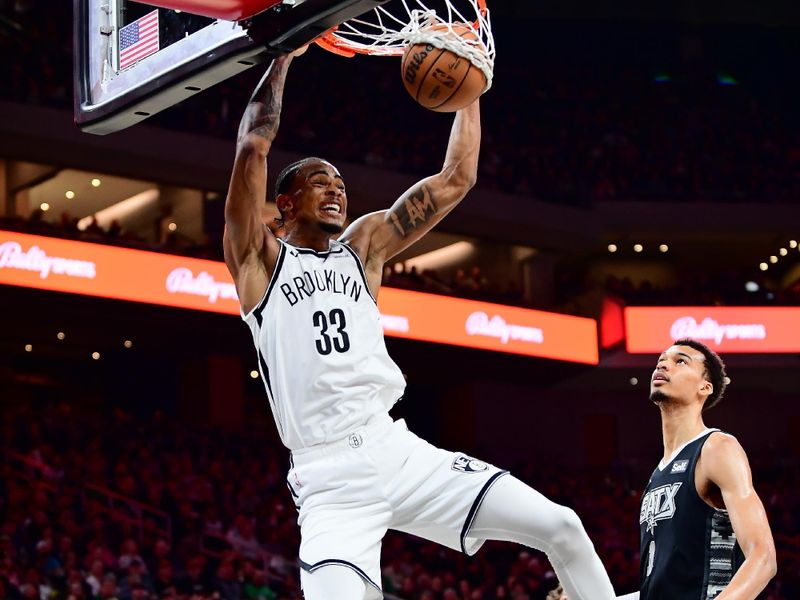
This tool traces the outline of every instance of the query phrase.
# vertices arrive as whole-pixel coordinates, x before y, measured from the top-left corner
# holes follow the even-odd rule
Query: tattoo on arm
[[[421,224],[425,224],[429,218],[437,213],[438,209],[433,194],[428,186],[423,185],[410,193],[408,197],[403,201],[403,206],[390,210],[390,216],[392,223],[400,236],[405,237],[411,233]]]
[[[238,139],[250,134],[255,134],[272,142],[277,134],[280,118],[284,85],[289,62],[284,56],[280,58],[275,59],[256,88],[248,104],[240,124]]]

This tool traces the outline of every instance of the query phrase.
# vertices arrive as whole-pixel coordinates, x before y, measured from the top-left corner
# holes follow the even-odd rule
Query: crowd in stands
[[[516,281],[510,280],[504,284],[494,279],[476,264],[466,268],[456,268],[451,275],[446,276],[433,269],[427,269],[420,271],[414,266],[408,267],[404,262],[397,262],[392,265],[387,265],[384,269],[383,285],[417,291],[454,296],[503,304],[530,306],[530,302],[525,299],[521,288]]]
[[[611,295],[621,299],[628,305],[645,305],[662,306],[666,305],[683,306],[689,305],[708,306],[735,305],[733,306],[800,305],[800,279],[784,288],[775,288],[768,286],[763,277],[755,281],[745,281],[741,274],[734,271],[697,274],[692,273],[682,277],[678,284],[666,286],[658,286],[647,280],[641,281],[637,286],[628,278],[608,277],[604,285],[605,290]]]
[[[228,432],[184,425],[161,413],[138,417],[120,410],[105,415],[79,412],[66,401],[47,408],[5,406],[0,431],[4,458],[0,483],[0,597],[18,600],[152,600],[170,598],[192,600],[301,600],[296,555],[299,542],[295,510],[285,483],[286,451],[267,442],[258,427]],[[544,554],[514,545],[491,542],[471,558],[410,536],[389,533],[383,547],[383,584],[388,598],[431,600],[542,600],[558,583]],[[539,462],[518,464],[513,472],[554,500],[573,507],[581,517],[618,591],[635,589],[638,576],[638,508],[641,473],[632,478],[627,468],[579,471]],[[800,495],[796,486],[797,467],[753,460],[759,489],[768,511],[778,547],[779,574],[761,600],[792,600],[800,596]],[[112,510],[99,489],[119,494]],[[133,500],[149,506],[143,518]],[[155,518],[166,514],[169,526]]]
[[[496,27],[503,28],[493,87],[483,100],[483,138],[479,187],[577,205],[610,200],[793,202],[800,191],[800,123],[793,117],[795,86],[785,85],[779,69],[767,71],[747,65],[747,52],[735,47],[754,43],[736,29],[724,40],[729,56],[710,58],[717,39],[683,39],[676,32],[664,43],[677,47],[694,43],[696,56],[686,60],[678,51],[666,60],[649,38],[658,36],[641,23],[627,32],[633,47],[618,46],[622,37],[609,34],[599,25],[575,31],[567,24],[545,26],[506,19]],[[428,174],[442,163],[450,119],[416,107],[403,89],[394,59],[362,57],[347,61],[316,49],[295,63],[288,81],[277,147],[412,173]],[[71,108],[73,82],[69,28],[71,3],[47,3],[35,0],[3,0],[0,27],[0,52],[15,59],[0,62],[0,98],[29,104]],[[239,120],[261,68],[218,86],[148,121],[153,124],[234,140]],[[518,41],[546,43],[579,35],[583,42],[571,52],[561,44],[545,56]],[[779,51],[759,46],[759,52],[783,52],[764,61],[786,60],[793,47],[784,44]],[[741,81],[721,69],[727,64],[742,65]],[[672,64],[671,73],[658,71],[657,64]]]

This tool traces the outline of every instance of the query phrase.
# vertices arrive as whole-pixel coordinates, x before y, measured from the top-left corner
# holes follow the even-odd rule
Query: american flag
[[[152,54],[159,50],[159,28],[158,9],[127,25],[119,30],[120,68],[121,70]]]

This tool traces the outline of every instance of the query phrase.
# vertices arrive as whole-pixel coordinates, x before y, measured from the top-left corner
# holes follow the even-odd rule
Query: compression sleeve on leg
[[[570,509],[550,501],[541,494],[511,475],[500,479],[488,492],[477,514],[470,532],[471,537],[515,542],[546,552],[558,578],[571,600],[617,600],[612,585],[600,560],[577,515]]]
[[[301,569],[301,586],[305,600],[365,600],[368,588],[368,584],[359,573],[345,565],[335,563],[322,566],[310,572],[305,569]]]

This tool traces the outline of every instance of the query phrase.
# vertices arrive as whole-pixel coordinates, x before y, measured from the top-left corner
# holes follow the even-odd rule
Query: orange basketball
[[[406,48],[401,63],[402,78],[406,89],[413,99],[424,107],[437,112],[454,112],[469,105],[483,93],[487,82],[484,73],[467,59],[448,50],[438,48],[432,44],[419,43]],[[452,36],[456,35],[469,40],[479,40],[478,35],[472,26],[461,23],[453,23],[451,32],[446,24],[433,25],[427,30],[440,31],[442,36]]]

